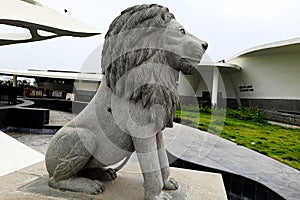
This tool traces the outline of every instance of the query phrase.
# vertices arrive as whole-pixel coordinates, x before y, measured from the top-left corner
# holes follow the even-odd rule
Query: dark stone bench
[[[50,110],[48,109],[29,108],[21,107],[11,107],[9,108],[4,108],[0,109],[0,128],[3,129],[9,127],[25,128],[40,129],[44,127],[44,125],[49,123]]]

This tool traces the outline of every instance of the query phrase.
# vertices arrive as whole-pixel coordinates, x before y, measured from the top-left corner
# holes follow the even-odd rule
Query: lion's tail
[[[132,154],[128,155],[130,156],[127,156],[125,160],[118,166],[114,169],[116,172],[123,168],[127,163],[129,160]]]

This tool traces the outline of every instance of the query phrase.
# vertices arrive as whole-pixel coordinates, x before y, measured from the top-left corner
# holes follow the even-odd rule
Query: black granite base
[[[212,168],[207,167],[178,158],[168,152],[168,156],[172,167],[176,167],[181,168],[209,172],[222,174],[222,176],[228,200],[286,200],[278,194],[262,184],[258,182],[242,176],[228,172]]]
[[[44,125],[49,123],[50,110],[46,109],[29,108],[17,107],[13,107],[9,108],[4,108],[0,109],[0,129],[6,128],[9,127],[30,128],[35,129],[39,129],[43,128]]]

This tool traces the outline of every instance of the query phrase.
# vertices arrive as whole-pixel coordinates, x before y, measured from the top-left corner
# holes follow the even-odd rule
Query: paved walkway
[[[21,107],[25,107],[33,105],[35,103],[32,101],[18,98],[17,100],[23,101],[22,102],[22,103],[15,105],[1,106],[0,105],[0,109],[14,108]]]
[[[300,129],[300,126],[292,125],[278,122],[270,121],[268,121],[268,123],[279,126],[290,128],[295,128]]]
[[[0,177],[7,174],[31,165],[44,160],[44,155],[36,151],[19,141],[15,139],[0,131],[0,162],[1,160],[0,169]]]
[[[74,118],[75,114],[59,111],[54,110],[50,110],[50,112],[49,125],[53,125],[62,126]]]

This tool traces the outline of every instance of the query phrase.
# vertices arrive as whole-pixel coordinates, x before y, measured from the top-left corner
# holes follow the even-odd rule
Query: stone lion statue
[[[178,95],[176,89],[176,79],[179,71],[189,75],[193,73],[208,45],[189,33],[176,21],[174,15],[169,12],[168,8],[155,4],[151,5],[139,5],[131,7],[125,10],[112,22],[106,35],[102,53],[102,69],[104,75],[100,86],[95,96],[85,109],[56,133],[48,147],[45,159],[47,170],[49,174],[49,186],[54,188],[92,194],[102,193],[104,189],[102,181],[107,181],[115,179],[117,170],[106,168],[129,158],[132,153],[136,152],[144,180],[145,200],[166,199],[172,198],[163,190],[176,190],[178,186],[177,182],[169,176],[169,164],[163,141],[162,129],[173,126],[173,118],[178,100]]]

